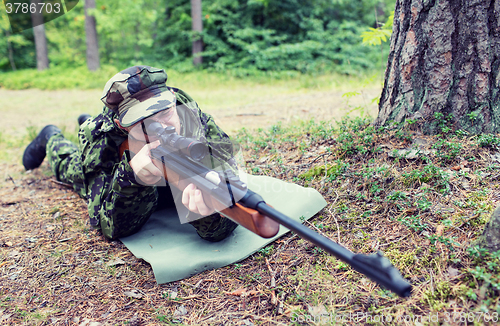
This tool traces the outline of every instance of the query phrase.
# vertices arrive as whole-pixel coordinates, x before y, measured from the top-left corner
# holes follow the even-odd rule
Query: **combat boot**
[[[27,147],[24,152],[23,157],[23,164],[26,170],[34,169],[40,166],[44,159],[46,155],[46,146],[49,139],[53,136],[61,133],[60,129],[53,125],[46,125],[38,135]]]
[[[77,118],[79,126],[80,125],[82,125],[87,119],[91,118],[91,115],[85,113],[83,114],[82,114]]]

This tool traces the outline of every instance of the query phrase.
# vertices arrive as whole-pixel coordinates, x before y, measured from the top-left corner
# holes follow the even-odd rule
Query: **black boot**
[[[47,140],[54,135],[61,133],[60,129],[53,125],[46,125],[38,135],[27,147],[24,152],[23,157],[23,164],[26,170],[34,169],[40,166],[44,159],[46,155],[46,150]]]
[[[91,118],[91,115],[84,113],[79,116],[77,120],[78,120],[79,125],[82,125],[87,119]]]

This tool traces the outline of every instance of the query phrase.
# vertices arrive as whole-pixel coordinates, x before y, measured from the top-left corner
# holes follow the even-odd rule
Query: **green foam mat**
[[[142,258],[152,266],[157,283],[162,284],[183,279],[210,269],[214,269],[232,264],[242,260],[264,247],[289,231],[286,227],[280,226],[280,231],[275,237],[268,239],[261,238],[239,225],[230,236],[219,242],[211,242],[201,239],[190,224],[181,224],[176,209],[172,207],[154,213],[140,231],[130,236],[120,239],[131,252],[138,258]],[[326,206],[326,202],[319,192],[311,188],[306,188],[270,177],[246,175],[247,182],[250,189],[260,194],[268,204],[293,219],[300,221],[301,217],[305,220],[309,219]]]

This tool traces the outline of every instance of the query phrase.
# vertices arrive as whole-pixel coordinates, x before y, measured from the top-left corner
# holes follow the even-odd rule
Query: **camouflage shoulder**
[[[114,129],[115,125],[113,121],[113,113],[106,107],[103,112],[98,115],[86,120],[80,127],[79,135],[80,133],[80,138],[84,138],[90,141],[94,140],[104,133],[108,132]]]

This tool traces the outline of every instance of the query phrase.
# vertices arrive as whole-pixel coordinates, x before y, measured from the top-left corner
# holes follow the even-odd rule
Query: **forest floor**
[[[20,157],[29,140],[47,120],[67,124],[67,130],[74,130],[65,117],[35,114],[24,128],[9,126],[25,134],[15,137],[2,132],[0,142],[2,146],[0,192],[0,324],[5,325],[281,325],[365,324],[388,325],[447,324],[452,325],[495,324],[499,312],[500,266],[499,255],[470,246],[500,201],[500,159],[498,153],[500,138],[493,135],[470,136],[451,127],[438,136],[423,136],[415,125],[397,129],[375,128],[366,120],[355,118],[337,123],[324,118],[322,122],[309,120],[317,114],[310,114],[277,123],[258,124],[259,129],[242,119],[259,115],[240,115],[243,129],[231,134],[241,144],[247,171],[253,174],[266,175],[314,188],[322,194],[329,205],[305,224],[355,252],[370,253],[381,250],[413,286],[412,297],[401,298],[377,285],[320,249],[294,235],[288,234],[241,262],[199,274],[181,281],[157,285],[150,264],[133,256],[120,241],[109,241],[89,226],[86,205],[73,191],[55,181],[46,163],[32,172],[25,172],[20,164]],[[295,107],[289,110],[300,112],[309,101]],[[267,115],[267,110],[252,109],[252,113]],[[346,97],[337,97],[336,101],[344,101]]]

